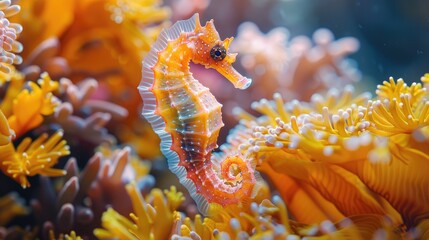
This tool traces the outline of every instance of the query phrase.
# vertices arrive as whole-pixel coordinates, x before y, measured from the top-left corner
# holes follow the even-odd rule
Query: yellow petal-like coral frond
[[[58,83],[51,80],[48,74],[44,72],[37,84],[30,82],[28,84],[30,89],[23,89],[13,101],[12,115],[7,119],[11,127],[15,132],[17,136],[20,136],[26,132],[40,125],[43,121],[43,117],[52,114],[59,103],[58,99],[51,93],[58,88]]]
[[[24,85],[24,75],[13,67],[11,67],[11,71],[8,73],[4,73],[0,71],[0,86],[2,86],[2,82],[8,82],[7,90],[5,94],[0,103],[0,108],[3,112],[6,117],[9,117],[12,113],[13,106],[13,102],[16,97],[20,92],[22,89]]]
[[[0,146],[4,146],[5,145],[10,144],[12,136],[14,135],[14,133],[12,129],[10,129],[9,125],[5,116],[1,110],[0,111]]]
[[[392,153],[392,160],[389,164],[377,163],[373,163],[369,161],[361,161],[346,163],[341,166],[357,175],[366,186],[373,192],[386,199],[391,204],[393,208],[401,214],[403,221],[407,226],[415,226],[420,218],[429,215],[429,190],[427,186],[429,185],[429,178],[425,171],[429,168],[429,156],[415,149],[397,146],[389,148]]]
[[[101,221],[102,221],[102,225],[103,229],[99,228],[94,230],[94,235],[99,239],[109,239],[116,238],[120,239],[139,240],[128,230],[133,228],[134,224],[130,219],[120,214],[110,207],[108,210],[103,213]]]
[[[345,216],[361,214],[377,214],[384,215],[384,210],[380,205],[372,196],[368,190],[357,177],[338,167],[329,165],[325,163],[319,163],[304,161],[283,155],[280,151],[275,154],[272,154],[265,162],[271,165],[272,169],[278,172],[292,177],[302,183],[307,183],[315,189],[327,200],[335,204],[336,208]]]
[[[61,176],[65,174],[65,171],[61,169],[57,169],[51,168],[58,162],[59,158],[69,154],[69,148],[65,140],[61,140],[63,135],[62,131],[58,131],[49,138],[47,134],[42,134],[40,137],[33,141],[29,138],[25,138],[18,146],[16,150],[12,143],[0,147],[0,168],[4,173],[20,183],[23,188],[29,187],[30,185],[27,177],[39,174],[49,176]]]
[[[135,183],[131,183],[126,186],[127,191],[131,198],[134,212],[130,214],[130,218],[121,215],[113,209],[109,209],[103,213],[102,220],[102,225],[103,229],[94,229],[94,235],[100,239],[112,238],[150,240],[157,240],[168,239],[171,233],[175,221],[178,217],[176,209],[184,200],[183,194],[179,192],[173,187],[168,191],[167,190],[163,193],[160,189],[153,189],[146,199],[142,196]]]

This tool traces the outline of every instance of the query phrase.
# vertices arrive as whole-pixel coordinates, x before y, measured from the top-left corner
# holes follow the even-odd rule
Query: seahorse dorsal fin
[[[195,20],[195,32],[196,32],[200,31],[202,27],[200,23],[199,14],[197,13],[196,12],[193,16],[193,17]]]

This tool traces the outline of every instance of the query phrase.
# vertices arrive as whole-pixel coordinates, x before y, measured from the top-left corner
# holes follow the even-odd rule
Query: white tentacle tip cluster
[[[15,23],[9,23],[8,17],[14,16],[16,14],[20,11],[20,5],[11,5],[11,0],[0,0],[0,71],[8,73],[11,70],[9,65],[22,63],[22,57],[16,54],[22,52],[23,46],[17,39],[19,35],[22,31],[22,25]]]

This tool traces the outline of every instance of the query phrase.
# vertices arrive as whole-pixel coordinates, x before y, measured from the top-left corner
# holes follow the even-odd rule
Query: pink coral
[[[114,142],[115,138],[109,134],[105,126],[112,119],[119,120],[124,118],[128,115],[128,111],[124,108],[118,105],[106,101],[93,99],[90,98],[92,94],[96,91],[99,85],[95,79],[83,79],[79,85],[74,84],[68,79],[64,78],[60,80],[60,91],[62,92],[65,102],[61,103],[56,109],[53,117],[52,122],[59,124],[64,128],[67,134],[93,144],[99,144],[102,142]]]
[[[255,24],[247,22],[242,24],[240,27],[238,36],[232,47],[241,54],[241,65],[253,76],[255,85],[254,91],[259,91],[258,97],[268,97],[267,94],[272,94],[274,89],[284,90],[282,93],[287,100],[296,98],[308,101],[312,94],[316,92],[325,90],[331,87],[342,87],[349,83],[358,81],[360,76],[355,68],[351,67],[345,59],[346,56],[357,51],[359,47],[359,42],[354,38],[348,37],[335,40],[332,32],[326,29],[319,29],[313,35],[314,47],[311,39],[305,36],[298,36],[288,40],[288,30],[281,27],[276,28],[265,34],[261,33]],[[270,86],[268,90],[266,86]]]

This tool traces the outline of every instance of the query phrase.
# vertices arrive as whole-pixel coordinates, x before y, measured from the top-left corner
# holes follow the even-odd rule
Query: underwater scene
[[[0,0],[0,240],[80,240],[84,239],[177,240],[352,240],[429,239],[429,2],[397,0],[318,1],[314,0]]]

